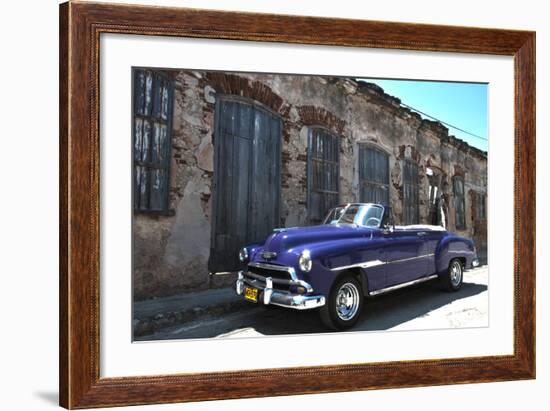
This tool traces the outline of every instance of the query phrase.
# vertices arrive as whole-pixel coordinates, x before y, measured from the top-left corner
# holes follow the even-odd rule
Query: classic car
[[[323,323],[331,329],[340,330],[352,327],[359,319],[365,297],[370,297],[422,282],[438,279],[443,289],[449,291],[457,291],[462,287],[463,271],[479,265],[474,241],[456,235],[439,226],[422,225],[394,226],[391,207],[368,203],[351,203],[331,209],[322,225],[303,227],[275,229],[262,244],[252,244],[240,249],[239,258],[243,265],[236,282],[236,293],[246,300],[263,305],[273,305],[301,310],[306,309],[318,309]]]

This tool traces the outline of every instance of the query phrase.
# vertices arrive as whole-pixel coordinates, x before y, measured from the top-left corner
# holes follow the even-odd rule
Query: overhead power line
[[[431,119],[439,122],[450,128],[452,128],[460,131],[469,135],[485,141],[488,141],[488,139],[470,132],[441,120],[435,117],[421,111],[413,107],[408,105],[401,102],[401,105],[421,114]]]

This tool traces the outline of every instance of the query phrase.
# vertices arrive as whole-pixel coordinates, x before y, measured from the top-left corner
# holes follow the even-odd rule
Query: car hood
[[[374,229],[366,227],[359,227],[352,225],[334,225],[324,225],[305,227],[283,229],[275,232],[269,236],[264,245],[263,250],[278,253],[284,251],[290,251],[297,248],[301,249],[306,248],[310,244],[321,242],[359,238],[371,235]]]

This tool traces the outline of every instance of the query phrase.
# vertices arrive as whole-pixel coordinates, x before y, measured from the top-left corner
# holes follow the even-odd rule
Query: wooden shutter
[[[213,229],[209,268],[210,272],[236,271],[240,266],[237,253],[241,247],[254,242],[263,242],[273,229],[280,225],[280,195],[281,121],[279,117],[249,101],[242,101],[229,96],[220,98],[216,104],[214,144],[215,148],[215,164],[214,171],[215,179]]]

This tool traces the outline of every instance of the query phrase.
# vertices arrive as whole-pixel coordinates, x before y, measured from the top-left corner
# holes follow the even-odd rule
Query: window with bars
[[[476,214],[477,220],[485,220],[486,218],[486,198],[484,193],[476,193]]]
[[[133,69],[133,96],[134,100],[133,123],[134,198],[134,210],[138,212],[168,212],[168,200],[172,115],[173,81],[160,72],[144,69]]]
[[[415,224],[419,224],[419,192],[418,169],[418,165],[410,161],[403,161],[403,223],[406,225]]]
[[[308,219],[311,224],[320,224],[328,211],[332,208],[338,205],[339,197],[339,137],[321,128],[310,128],[309,133],[308,156]]]
[[[389,205],[389,156],[383,151],[362,143],[359,147],[359,175],[360,193],[359,197],[361,202],[368,202]]]
[[[464,183],[464,179],[460,176],[455,176],[453,179],[453,192],[454,196],[455,218],[455,225],[456,229],[466,229],[465,218],[465,206]]]

